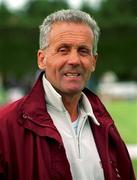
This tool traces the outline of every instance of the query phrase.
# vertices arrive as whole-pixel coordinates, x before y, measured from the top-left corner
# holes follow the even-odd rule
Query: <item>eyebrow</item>
[[[77,45],[73,45],[70,43],[63,43],[58,46],[61,47],[63,46],[66,47],[74,46],[78,48],[86,48],[90,50],[91,50],[91,47],[88,46],[84,44]]]

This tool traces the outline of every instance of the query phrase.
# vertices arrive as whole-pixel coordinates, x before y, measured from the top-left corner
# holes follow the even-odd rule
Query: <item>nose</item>
[[[68,63],[69,65],[78,66],[80,63],[80,57],[76,49],[75,49],[71,51],[68,58],[70,59],[68,59]]]

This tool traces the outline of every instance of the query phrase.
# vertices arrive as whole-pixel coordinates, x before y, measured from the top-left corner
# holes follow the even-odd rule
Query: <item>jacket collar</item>
[[[47,112],[45,100],[44,90],[42,85],[42,81],[43,71],[39,76],[37,81],[35,83],[29,94],[25,97],[24,103],[23,103],[21,108],[22,112],[26,114],[28,116],[32,118],[30,119],[34,119],[38,117],[38,116],[42,117],[44,116],[46,120],[50,119],[50,116],[45,112]],[[39,123],[42,125],[42,124],[41,120]]]
[[[114,123],[110,115],[107,111],[105,107],[100,100],[97,95],[96,95],[88,89],[86,87],[83,91],[89,100],[90,103],[93,109],[93,114],[94,112],[95,116],[99,122],[101,126],[102,124],[105,128],[105,126],[109,126],[113,124]]]

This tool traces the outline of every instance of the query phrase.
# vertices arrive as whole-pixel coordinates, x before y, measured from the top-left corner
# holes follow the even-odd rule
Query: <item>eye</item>
[[[62,55],[66,55],[69,51],[69,48],[64,46],[62,48],[61,46],[58,50],[58,52],[62,54]]]
[[[78,49],[80,50],[78,50],[81,56],[86,56],[91,55],[91,50],[87,48],[82,48],[84,47],[80,48]]]

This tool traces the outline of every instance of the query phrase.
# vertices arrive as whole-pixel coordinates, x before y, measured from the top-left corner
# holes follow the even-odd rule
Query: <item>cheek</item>
[[[46,64],[46,74],[48,78],[52,79],[52,80],[57,78],[60,67],[60,65],[56,58],[49,58],[51,59],[47,59]]]
[[[83,66],[85,70],[85,71],[90,72],[92,68],[93,64],[91,60],[87,60],[89,61],[85,61],[83,62]]]

